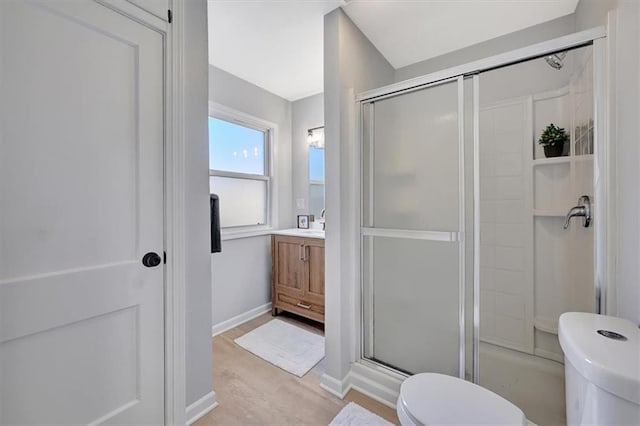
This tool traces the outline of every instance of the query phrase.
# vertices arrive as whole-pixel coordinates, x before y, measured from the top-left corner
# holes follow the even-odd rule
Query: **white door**
[[[85,424],[90,423],[163,424],[164,389],[163,264],[147,268],[140,262],[146,252],[163,253],[163,86],[163,35],[96,2],[85,0],[0,0],[0,424]]]

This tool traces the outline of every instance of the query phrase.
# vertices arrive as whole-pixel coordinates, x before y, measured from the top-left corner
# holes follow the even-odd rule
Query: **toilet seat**
[[[398,414],[402,424],[416,424],[429,425],[448,424],[467,425],[471,424],[500,425],[527,425],[527,421],[522,411],[510,402],[494,393],[473,383],[447,375],[432,373],[422,373],[410,377],[402,383],[398,403]]]

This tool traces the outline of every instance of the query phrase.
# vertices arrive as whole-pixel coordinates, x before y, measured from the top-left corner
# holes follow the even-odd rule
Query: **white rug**
[[[331,422],[328,426],[393,426],[393,424],[351,401],[349,404],[345,406]]]
[[[234,340],[237,344],[261,358],[278,367],[299,377],[303,376],[320,361],[324,358],[324,337],[310,332],[281,320],[275,319]]]

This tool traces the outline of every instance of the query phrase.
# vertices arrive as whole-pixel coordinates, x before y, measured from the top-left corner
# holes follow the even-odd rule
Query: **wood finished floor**
[[[194,426],[217,425],[327,425],[347,403],[352,401],[362,406],[395,424],[399,424],[395,410],[353,390],[348,393],[343,401],[324,390],[320,386],[320,379],[323,372],[323,361],[303,377],[299,378],[257,357],[234,343],[235,339],[272,319],[272,314],[268,313],[219,335],[213,338],[213,381],[219,406],[197,421]],[[322,325],[296,317],[290,316],[285,313],[277,317],[315,333],[323,334]]]

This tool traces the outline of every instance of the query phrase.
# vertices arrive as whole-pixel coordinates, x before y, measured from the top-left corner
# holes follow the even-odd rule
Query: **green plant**
[[[540,137],[538,143],[543,146],[563,146],[565,142],[569,142],[569,135],[564,128],[559,127],[551,123],[543,132]]]

